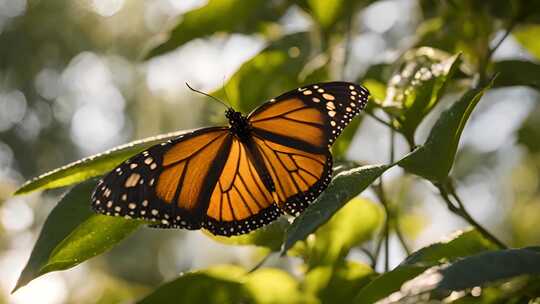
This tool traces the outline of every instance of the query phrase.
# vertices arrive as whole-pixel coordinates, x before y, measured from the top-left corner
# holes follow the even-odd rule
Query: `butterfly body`
[[[229,108],[225,113],[226,118],[229,120],[229,128],[231,132],[235,135],[243,142],[247,142],[249,139],[251,128],[248,120],[246,116],[242,115],[242,113],[238,112],[231,108]]]
[[[246,233],[274,220],[284,213],[298,215],[324,190],[330,181],[332,173],[332,157],[329,148],[348,123],[365,105],[369,93],[361,86],[343,82],[317,84],[291,91],[265,103],[247,116],[230,108],[225,114],[230,126],[198,129],[162,144],[154,146],[124,162],[100,181],[92,196],[92,205],[95,211],[108,215],[138,218],[154,221],[157,227],[168,228],[206,229],[217,235],[233,235]]]

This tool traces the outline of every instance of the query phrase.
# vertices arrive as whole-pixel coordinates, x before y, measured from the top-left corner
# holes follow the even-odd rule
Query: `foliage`
[[[467,123],[483,96],[491,89],[522,85],[540,91],[540,66],[537,61],[524,59],[495,61],[492,56],[502,41],[515,30],[516,41],[538,59],[540,55],[538,40],[540,12],[527,11],[525,1],[495,1],[489,4],[479,1],[418,1],[423,16],[411,49],[402,49],[396,61],[372,64],[358,80],[372,91],[372,97],[366,113],[391,131],[391,158],[388,163],[375,165],[341,161],[328,188],[301,215],[290,221],[284,218],[249,234],[230,238],[207,235],[214,241],[230,246],[256,246],[268,254],[280,252],[283,259],[293,257],[301,259],[298,276],[281,269],[263,266],[249,271],[240,266],[224,265],[189,271],[149,292],[139,303],[189,302],[194,303],[321,303],[345,302],[364,303],[392,303],[402,301],[439,301],[463,303],[475,298],[482,303],[495,303],[499,298],[514,303],[538,300],[540,292],[540,249],[536,247],[510,249],[469,214],[456,189],[452,172],[460,147],[460,139]],[[205,39],[219,33],[257,35],[265,40],[265,47],[241,65],[214,95],[230,99],[231,106],[246,113],[262,102],[291,88],[314,82],[343,78],[345,68],[350,60],[350,40],[365,6],[383,1],[326,1],[322,0],[270,1],[210,0],[204,5],[183,14],[164,35],[153,39],[143,57],[148,60],[180,48],[197,39]],[[148,147],[182,134],[177,132],[136,141],[67,165],[28,181],[15,192],[19,195],[34,191],[72,186],[48,215],[14,291],[45,273],[69,269],[109,250],[147,224],[141,221],[97,215],[89,209],[89,199],[95,180],[124,160]],[[401,215],[394,206],[401,203],[388,195],[385,173],[396,168],[404,169],[403,175],[413,175],[438,189],[441,201],[456,215],[473,227],[453,235],[450,240],[430,245],[411,253],[397,267],[378,272],[376,267],[382,260],[379,249],[395,233],[406,252],[409,248],[398,224]],[[283,31],[280,19],[293,8],[310,18],[311,24],[307,30],[293,33]],[[349,126],[336,144],[333,151],[337,159],[346,160],[347,152],[365,117],[360,117]],[[531,123],[521,129],[521,141],[533,152],[538,152],[538,144],[530,138],[539,132]],[[394,135],[402,137],[409,147],[410,153],[394,157]],[[416,143],[419,130],[430,117],[435,123],[427,128],[429,134],[421,146]],[[374,260],[369,264],[350,258],[361,249]],[[367,188],[375,191],[378,202],[360,196]],[[449,298],[451,291],[461,291],[461,298]],[[497,31],[505,33],[495,43],[491,42]],[[377,246],[374,250],[364,249],[370,241]],[[478,298],[476,288],[482,288],[484,294]],[[508,290],[509,285],[518,287]]]

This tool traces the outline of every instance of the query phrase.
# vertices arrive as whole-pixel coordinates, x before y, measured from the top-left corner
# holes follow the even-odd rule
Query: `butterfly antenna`
[[[222,87],[225,94],[226,99],[230,101],[231,100],[228,94],[227,87],[225,85],[225,81],[226,77],[224,74],[222,82]]]
[[[219,99],[211,95],[201,91],[197,90],[193,88],[186,82],[186,86],[191,90],[195,92],[206,96],[209,97],[223,105],[229,109],[229,108],[233,108],[231,106],[226,104],[226,103]]]

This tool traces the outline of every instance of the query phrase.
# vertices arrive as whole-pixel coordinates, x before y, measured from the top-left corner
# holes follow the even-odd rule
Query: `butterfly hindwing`
[[[265,165],[269,172],[275,186],[275,192],[276,200],[281,209],[290,214],[296,216],[304,210],[327,186],[331,180],[332,172],[332,157],[329,151],[325,153],[314,153],[292,147],[282,144],[254,135],[257,146],[263,157]]]
[[[256,167],[254,158],[247,146],[238,139],[234,138],[225,166],[212,192],[206,213],[208,220],[202,225],[208,230],[215,234],[226,235],[242,234],[270,223],[280,216],[282,212],[275,203],[271,192],[265,185]]]

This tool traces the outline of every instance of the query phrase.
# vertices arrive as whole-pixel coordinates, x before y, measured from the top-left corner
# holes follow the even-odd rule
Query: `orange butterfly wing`
[[[228,128],[204,128],[182,136],[169,142],[155,146],[137,155],[123,163],[101,180],[92,196],[92,207],[99,213],[130,218],[139,218],[155,222],[154,227],[167,228],[207,229],[215,234],[226,235],[245,233],[271,222],[282,214],[275,204],[272,196],[262,182],[246,147],[231,134]]]
[[[269,172],[275,185],[279,207],[291,215],[297,215],[301,212],[327,187],[332,175],[332,156],[329,149],[335,140],[355,115],[357,115],[367,102],[369,92],[361,86],[343,82],[332,82],[313,85],[288,92],[265,104],[250,114],[249,120],[252,127],[254,140],[258,149],[264,157],[265,165]]]
[[[225,235],[239,234],[246,233],[267,224],[280,216],[282,212],[276,205],[271,192],[265,185],[257,169],[252,153],[246,145],[236,138],[233,138],[233,143],[224,168],[212,192],[208,207],[206,214],[208,220],[204,227],[216,234]]]

